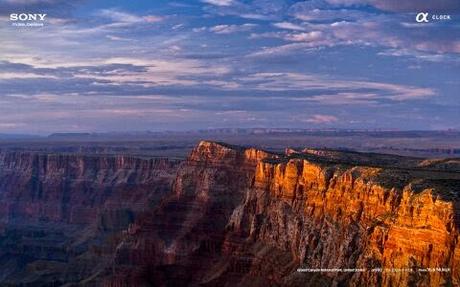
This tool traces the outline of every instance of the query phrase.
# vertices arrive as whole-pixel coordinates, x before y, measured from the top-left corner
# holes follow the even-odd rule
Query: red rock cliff
[[[19,152],[2,151],[0,155],[0,286],[61,286],[67,284],[82,282],[103,271],[106,265],[112,258],[121,231],[129,226],[137,216],[157,205],[162,197],[171,192],[171,183],[174,178],[179,162],[162,158],[143,158],[131,156],[116,156]],[[87,287],[91,282],[81,283]]]
[[[91,223],[98,214],[106,210],[128,207],[132,209],[145,209],[149,197],[155,197],[155,193],[167,192],[169,183],[174,175],[177,163],[163,159],[145,159],[127,156],[96,156],[10,152],[1,152],[0,157],[0,220],[6,222],[11,220],[50,221],[83,224]]]
[[[331,163],[329,156],[304,158],[299,154],[296,158],[288,158],[281,162],[263,161],[257,165],[254,188],[242,206],[248,218],[244,223],[240,214],[231,219],[238,226],[237,230],[257,242],[262,241],[292,254],[302,268],[365,268],[367,272],[349,273],[325,273],[332,284],[345,284],[349,286],[438,286],[445,284],[460,285],[460,264],[458,190],[460,181],[458,171],[453,170],[445,171],[436,167],[422,168],[409,159],[407,167],[402,157],[398,166],[387,166],[384,160],[380,161],[378,155],[369,155],[373,162],[373,166],[348,165],[349,160]],[[424,268],[448,268],[451,272],[425,272]],[[292,278],[288,276],[278,281],[288,285]],[[369,271],[375,268],[385,268],[383,273]],[[296,274],[299,280],[303,276]],[[309,274],[304,275],[308,281]],[[402,271],[396,269],[412,269]]]
[[[136,227],[122,241],[112,268],[114,272],[105,282],[106,286],[133,286],[154,282],[160,286],[169,284],[215,286],[425,286],[460,286],[459,204],[458,199],[460,183],[458,160],[428,162],[418,159],[384,155],[312,150],[297,152],[291,149],[286,156],[210,142],[201,142],[179,170],[172,193],[161,205],[144,218],[136,223]],[[309,269],[325,268],[364,269],[357,272],[297,273],[298,268]],[[440,272],[425,272],[424,268],[448,268]]]

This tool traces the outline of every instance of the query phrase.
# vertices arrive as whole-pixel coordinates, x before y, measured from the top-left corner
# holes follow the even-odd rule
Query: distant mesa
[[[48,138],[85,138],[93,136],[93,134],[89,133],[53,133],[48,136]]]

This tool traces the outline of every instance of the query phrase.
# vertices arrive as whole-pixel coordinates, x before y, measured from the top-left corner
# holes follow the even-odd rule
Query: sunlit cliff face
[[[125,238],[123,247],[119,252],[120,272],[106,282],[126,282],[132,280],[122,274],[127,267],[145,264],[157,272],[150,277],[142,272],[136,280],[159,280],[163,282],[187,281],[204,283],[256,286],[276,285],[291,286],[328,286],[338,283],[347,286],[407,286],[437,286],[447,283],[458,284],[460,256],[457,190],[460,178],[457,160],[435,161],[427,162],[419,159],[381,155],[309,150],[300,153],[290,149],[288,156],[210,142],[201,142],[179,171],[174,184],[174,192],[155,213],[137,224],[139,230],[148,230],[147,235],[140,231]],[[366,271],[354,273],[331,272],[318,274],[297,272],[297,268],[327,268],[362,269]],[[139,255],[138,247],[146,244],[148,238],[155,238],[148,256]],[[165,268],[189,270],[178,277],[167,275]],[[426,272],[425,268],[439,268],[438,272]]]

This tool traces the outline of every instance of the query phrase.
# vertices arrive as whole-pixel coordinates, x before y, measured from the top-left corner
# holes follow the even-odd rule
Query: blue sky
[[[460,128],[460,0],[425,1],[415,0],[321,0],[299,1],[278,0],[124,1],[0,0],[0,133],[101,132],[105,131],[182,130],[227,127],[359,128],[382,129],[437,129]],[[16,27],[9,18],[10,13],[47,13],[43,27]],[[418,12],[429,13],[429,23],[417,23],[415,19]],[[432,20],[432,15],[450,15],[451,20]]]

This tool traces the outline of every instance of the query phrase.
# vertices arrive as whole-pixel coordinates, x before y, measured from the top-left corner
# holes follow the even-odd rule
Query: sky
[[[430,130],[460,129],[460,0],[311,0],[307,1],[275,0],[186,0],[169,1],[157,0],[115,1],[83,0],[0,0],[0,133],[108,132],[210,129],[215,128],[276,127],[307,128]],[[46,14],[45,21],[14,21],[9,18],[11,13]],[[417,22],[417,13],[427,13],[427,21]],[[37,26],[18,26],[18,22]]]

